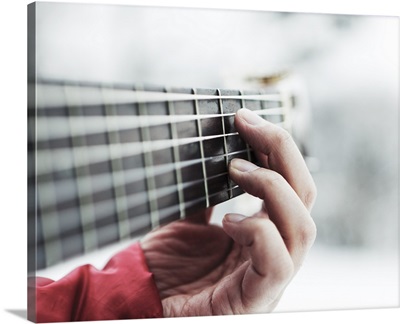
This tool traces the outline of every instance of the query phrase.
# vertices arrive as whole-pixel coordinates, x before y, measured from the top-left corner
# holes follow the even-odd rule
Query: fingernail
[[[234,158],[230,163],[230,167],[235,169],[241,172],[249,172],[255,170],[259,168],[257,165],[255,165],[252,163],[242,159]]]
[[[245,219],[247,217],[239,214],[226,214],[224,218],[226,221],[236,223],[241,221]]]
[[[243,108],[238,111],[238,114],[239,112],[241,118],[245,120],[248,124],[254,125],[258,125],[263,123],[264,121],[265,120],[252,111],[246,108]]]

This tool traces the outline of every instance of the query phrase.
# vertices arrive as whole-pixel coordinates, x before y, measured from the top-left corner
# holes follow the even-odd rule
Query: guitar
[[[28,123],[28,263],[33,262],[36,270],[50,266],[73,256],[85,253],[109,244],[145,233],[161,225],[186,217],[194,212],[236,197],[244,192],[228,177],[228,164],[234,158],[241,158],[257,163],[254,152],[240,137],[234,127],[234,115],[238,109],[245,107],[254,111],[264,118],[291,131],[291,113],[294,101],[291,94],[272,86],[266,86],[262,90],[248,91],[213,89],[166,88],[151,86],[135,86],[120,84],[79,83],[42,80],[29,86]]]

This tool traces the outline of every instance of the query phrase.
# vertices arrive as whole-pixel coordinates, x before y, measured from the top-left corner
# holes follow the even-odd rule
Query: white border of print
[[[26,6],[30,1],[1,1],[0,16],[0,29],[2,46],[0,65],[1,74],[0,85],[2,102],[0,123],[1,157],[0,162],[1,178],[0,195],[1,209],[0,258],[0,322],[10,324],[27,322],[22,316],[26,308],[26,171]],[[182,0],[154,1],[156,0],[94,1],[73,1],[69,0],[57,1],[48,2],[67,2],[106,3],[154,6],[212,8],[302,12],[376,15],[391,16],[399,16],[399,5],[396,0],[366,0],[362,1],[352,0],[319,1],[313,0],[292,1],[286,0],[275,1],[235,0],[193,0],[189,2]],[[391,309],[374,309],[350,311],[336,311],[234,316],[206,318],[209,323],[220,323],[227,320],[232,323],[241,323],[247,320],[258,320],[268,323],[356,323],[397,323],[400,318],[400,308]],[[165,319],[163,323],[188,323],[187,317],[177,319]],[[98,321],[89,323],[120,324],[122,321]],[[204,318],[190,318],[190,323],[203,323]],[[145,324],[159,323],[159,320],[145,320]],[[144,320],[130,320],[125,322],[140,323]]]

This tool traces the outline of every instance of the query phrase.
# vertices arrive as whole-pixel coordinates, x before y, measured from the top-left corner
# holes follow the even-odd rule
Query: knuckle
[[[264,177],[264,183],[269,186],[279,186],[280,184],[284,179],[282,175],[278,173],[271,170],[266,170],[266,172],[264,172],[265,176]]]
[[[305,222],[299,232],[299,238],[300,242],[303,247],[310,247],[314,242],[316,238],[317,234],[317,228],[314,221],[309,216],[309,221]]]
[[[253,175],[257,178],[254,178],[258,180],[248,184],[251,193],[259,198],[264,199],[267,194],[269,190],[274,190],[270,188],[275,188],[279,186],[282,181],[284,180],[283,176],[276,172],[271,170],[259,168],[255,174]]]
[[[317,196],[317,190],[316,186],[314,182],[312,182],[312,184],[305,193],[304,196],[303,201],[308,210],[311,210],[316,200]]]
[[[253,218],[253,231],[252,235],[251,244],[257,245],[261,242],[262,242],[264,237],[268,231],[268,224],[261,219]]]
[[[290,133],[284,129],[282,128],[280,128],[276,131],[275,136],[275,145],[278,147],[284,146],[288,144],[288,143],[292,141],[292,137]]]

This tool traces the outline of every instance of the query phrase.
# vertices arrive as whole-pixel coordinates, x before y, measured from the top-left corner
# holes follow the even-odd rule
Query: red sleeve
[[[147,266],[144,255],[138,242],[115,255],[101,271],[90,265],[79,267],[58,281],[54,281],[44,278],[36,277],[36,322],[52,322],[83,321],[146,318],[162,317],[163,313],[161,301],[153,277]]]

